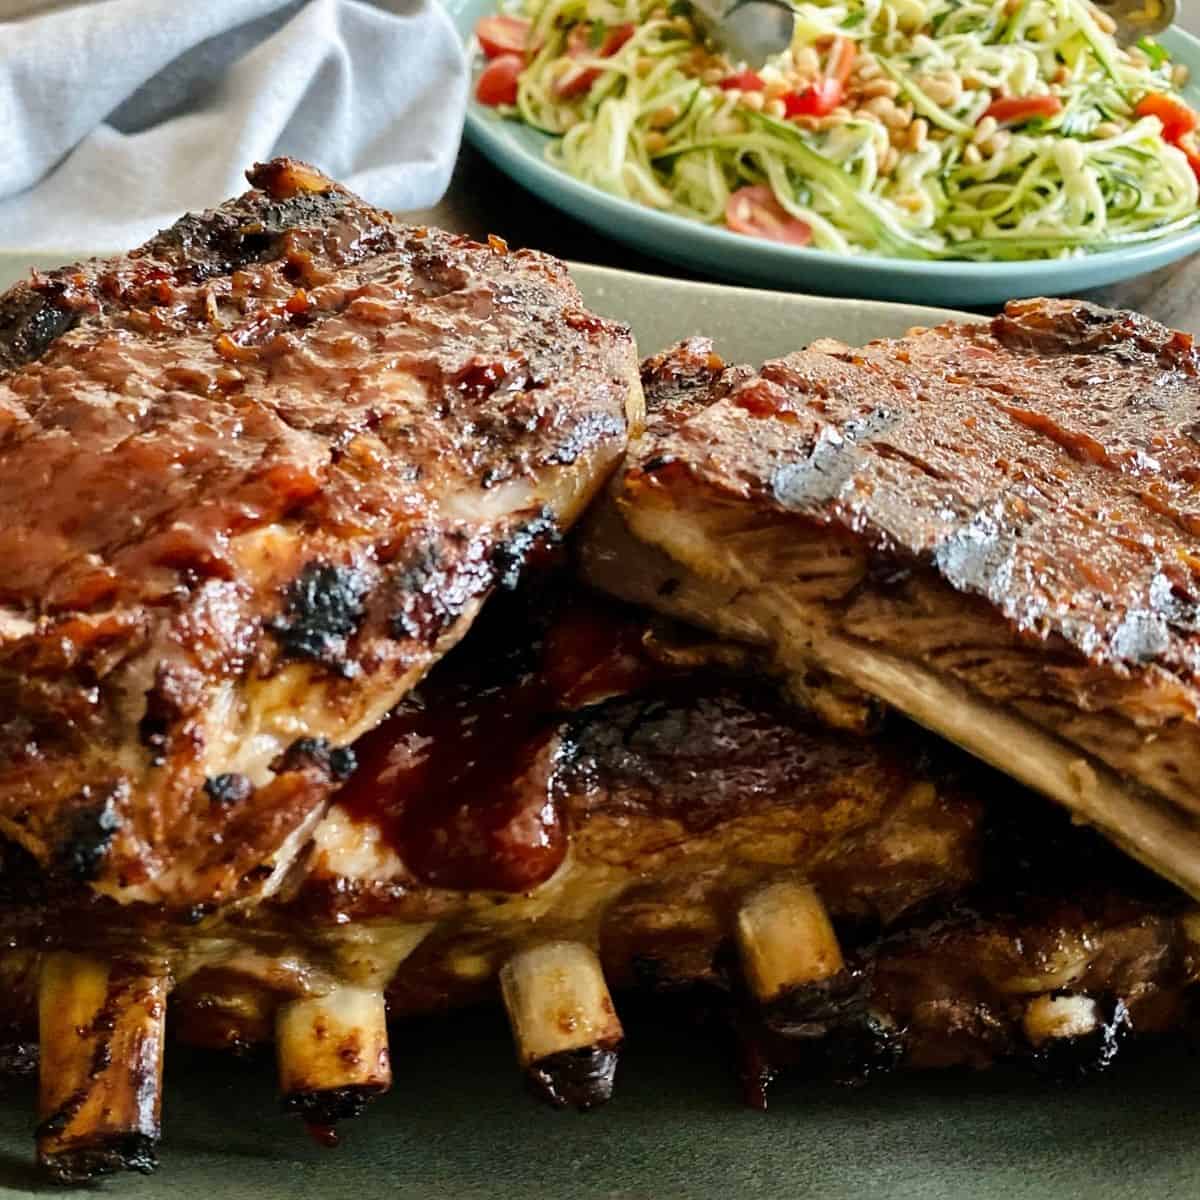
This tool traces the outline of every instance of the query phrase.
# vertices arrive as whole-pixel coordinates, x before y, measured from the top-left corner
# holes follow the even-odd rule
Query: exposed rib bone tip
[[[360,1115],[372,1098],[389,1090],[392,1081],[384,994],[380,989],[339,985],[324,995],[291,1001],[281,1006],[276,1017],[276,1038],[280,1087],[285,1110],[298,1113],[309,1125],[326,1126]]]
[[[1024,1032],[1030,1043],[1037,1047],[1051,1040],[1076,1038],[1090,1035],[1096,1031],[1102,1019],[1098,1004],[1092,997],[1079,994],[1050,995],[1034,997],[1026,1007],[1023,1019]]]
[[[165,1014],[169,985],[166,975],[128,964],[109,964],[88,956],[55,951],[45,956],[39,980],[39,1033],[40,1041],[38,1163],[58,1182],[77,1183],[117,1170],[152,1171],[157,1164],[155,1150],[159,1138]]]
[[[756,891],[746,898],[737,916],[737,939],[747,983],[756,999],[763,1004],[771,1003],[788,991],[826,980],[842,972],[845,965],[839,944],[823,902],[812,885],[793,881],[777,881]]]
[[[1023,1030],[1034,1051],[1033,1064],[1038,1071],[1060,1080],[1085,1077],[1108,1069],[1115,1060],[1126,1037],[1132,1030],[1132,1021],[1123,1000],[1103,1002],[1085,994],[1058,992],[1034,997],[1027,1003],[1023,1017]]]
[[[591,948],[579,942],[549,942],[517,953],[500,971],[501,988],[520,1062],[535,1093],[556,1106],[588,1109],[610,1099],[619,1047],[623,1034],[597,955]]]

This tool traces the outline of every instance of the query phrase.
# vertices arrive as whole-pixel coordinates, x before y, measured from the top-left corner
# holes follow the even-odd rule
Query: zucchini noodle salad
[[[1179,95],[1188,73],[1153,39],[1122,47],[1111,17],[1085,0],[870,0],[796,4],[792,46],[756,69],[730,59],[706,34],[704,20],[683,0],[530,0],[480,20],[475,33],[486,61],[475,95],[500,113],[553,136],[546,151],[551,162],[574,177],[616,196],[736,232],[839,253],[986,261],[1065,257],[1158,239],[1196,224],[1200,165],[1196,114]]]

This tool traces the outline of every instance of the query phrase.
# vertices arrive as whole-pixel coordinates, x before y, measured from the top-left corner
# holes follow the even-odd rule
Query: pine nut
[[[652,156],[661,152],[667,147],[669,141],[665,134],[658,131],[652,131],[645,134],[643,141],[647,153]]]
[[[880,160],[879,171],[881,175],[888,176],[894,171],[899,159],[899,155],[896,149],[889,145]]]
[[[925,146],[929,129],[928,122],[921,117],[912,122],[908,129],[907,142],[908,148],[913,151],[919,151]]]
[[[984,156],[991,157],[1006,150],[1011,141],[1011,133],[1005,130],[998,130],[982,142],[979,147]]]
[[[1111,35],[1115,33],[1117,29],[1117,24],[1110,14],[1092,4],[1091,12],[1097,26],[1105,33]]]
[[[726,77],[727,72],[719,67],[709,67],[704,70],[701,76],[703,82],[710,85],[719,84],[722,79]]]
[[[650,114],[647,123],[651,129],[663,129],[674,123],[681,114],[680,106],[673,104],[669,104],[659,108]]]
[[[925,77],[917,80],[917,85],[928,97],[932,102],[944,108],[953,108],[961,98],[963,87],[959,76],[951,71],[937,75]]]
[[[792,53],[798,73],[803,77],[810,78],[817,75],[820,69],[820,63],[816,51],[811,47],[805,47]]]
[[[756,111],[760,111],[764,108],[765,99],[761,91],[748,91],[742,93],[740,97],[740,104],[744,107]]]
[[[773,80],[766,83],[764,94],[768,101],[773,100],[786,94],[792,90],[788,83],[782,80]]]
[[[1190,76],[1190,69],[1185,63],[1177,63],[1172,69],[1172,83],[1177,88],[1182,88],[1188,83]]]
[[[874,58],[870,57],[856,62],[855,71],[857,78],[865,82],[882,76],[882,68]]]
[[[861,87],[861,94],[867,98],[874,98],[885,96],[893,100],[899,95],[900,87],[893,80],[884,78],[877,78],[865,82]]]
[[[781,99],[775,98],[766,101],[763,111],[774,118],[780,119],[786,116],[786,103]]]
[[[870,113],[886,124],[890,124],[890,118],[896,113],[896,106],[891,98],[884,96],[878,96],[866,102],[863,106],[864,110]]]
[[[1093,131],[1093,136],[1098,139],[1106,139],[1118,136],[1121,132],[1120,126],[1114,122],[1105,121],[1098,124]]]
[[[984,116],[978,123],[972,136],[972,142],[976,145],[980,145],[991,137],[999,127],[997,121],[992,116]]]

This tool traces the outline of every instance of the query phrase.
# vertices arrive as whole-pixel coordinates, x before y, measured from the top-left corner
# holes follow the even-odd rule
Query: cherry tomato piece
[[[1007,97],[996,99],[979,119],[990,116],[1000,124],[1012,124],[1021,123],[1037,117],[1049,118],[1059,114],[1063,109],[1062,101],[1057,97],[1050,94],[1024,97]]]
[[[785,107],[785,116],[789,119],[798,116],[826,116],[839,106],[844,98],[844,90],[836,80],[821,79],[801,92],[789,92],[782,97]]]
[[[477,24],[475,34],[486,57],[493,59],[505,54],[532,54],[536,48],[530,42],[532,23],[526,19],[499,14],[483,17]]]
[[[838,36],[834,38],[830,47],[822,77],[805,89],[788,93],[783,96],[786,117],[790,119],[797,116],[828,116],[845,100],[846,87],[856,55],[856,46],[850,39]]]
[[[804,246],[811,242],[812,232],[810,225],[788,213],[779,203],[770,187],[766,185],[747,185],[732,193],[727,203],[725,217],[727,226],[735,232],[788,244]]]
[[[1180,101],[1168,95],[1151,93],[1141,99],[1134,110],[1138,117],[1153,116],[1158,117],[1163,127],[1162,136],[1167,143],[1177,144],[1184,135],[1196,129],[1200,118],[1196,112]]]
[[[619,51],[634,35],[636,27],[632,22],[608,29],[599,48],[592,47],[592,27],[581,23],[576,25],[568,36],[566,51],[569,58],[599,57],[603,58],[610,57]],[[601,73],[600,68],[577,68],[558,79],[554,89],[557,95],[564,98],[570,98],[586,93]]]
[[[760,91],[764,89],[765,83],[759,75],[752,70],[746,70],[721,80],[719,85],[722,90]]]
[[[505,54],[494,59],[489,63],[480,76],[476,86],[476,98],[480,103],[491,106],[516,104],[518,92],[518,79],[525,66],[524,57],[516,54]]]

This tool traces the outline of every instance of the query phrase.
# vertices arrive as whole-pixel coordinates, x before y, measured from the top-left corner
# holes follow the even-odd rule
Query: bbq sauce
[[[650,680],[657,669],[640,651],[641,627],[578,596],[553,596],[542,608],[525,593],[504,604],[495,600],[470,635],[420,690],[354,746],[359,767],[337,798],[341,807],[357,820],[375,823],[418,882],[444,888],[526,893],[547,880],[562,863],[569,838],[552,780],[561,745],[561,713]]]

